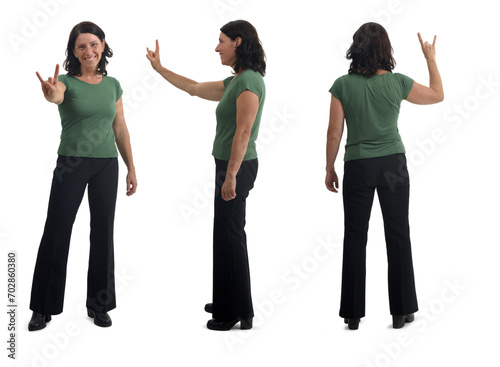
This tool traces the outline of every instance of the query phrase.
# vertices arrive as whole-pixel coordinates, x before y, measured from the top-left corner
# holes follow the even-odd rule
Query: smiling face
[[[221,59],[221,63],[224,65],[231,66],[235,64],[237,58],[236,53],[236,48],[241,44],[241,38],[237,37],[233,42],[228,36],[221,32],[219,38],[219,43],[216,48],[215,51],[219,53]]]
[[[105,44],[104,40],[101,42],[97,36],[91,33],[83,33],[77,36],[75,43],[75,47],[73,51],[75,56],[80,62],[82,68],[89,69],[97,70],[98,65],[103,53]]]

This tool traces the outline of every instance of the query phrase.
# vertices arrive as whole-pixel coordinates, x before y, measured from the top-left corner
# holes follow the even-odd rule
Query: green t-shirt
[[[217,123],[216,132],[212,153],[215,158],[222,160],[229,161],[231,153],[232,144],[236,129],[236,101],[238,97],[243,91],[248,90],[256,94],[259,98],[259,105],[258,112],[253,125],[246,153],[243,159],[244,161],[257,158],[256,146],[255,141],[257,139],[266,92],[263,78],[261,74],[250,69],[247,69],[235,77],[229,77],[224,80],[225,91],[217,107],[216,112]]]
[[[347,128],[347,139],[345,150],[344,161],[357,159],[377,157],[406,152],[398,130],[397,123],[401,101],[407,98],[413,86],[413,80],[403,74],[387,72],[387,73],[369,78],[354,74],[339,77],[330,89],[330,93],[336,98],[341,101],[344,109]]]
[[[113,158],[118,156],[113,127],[113,123],[116,113],[116,103],[122,95],[122,90],[119,83],[115,78],[104,76],[101,82],[97,84],[87,83],[75,77],[67,75],[59,75],[59,79],[66,87],[63,103],[58,106],[62,126],[61,139],[58,151],[58,155],[99,158]]]

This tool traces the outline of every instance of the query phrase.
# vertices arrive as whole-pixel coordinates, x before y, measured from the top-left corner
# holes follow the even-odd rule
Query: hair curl
[[[81,64],[77,57],[74,54],[76,40],[79,35],[85,33],[91,33],[98,37],[101,42],[103,42],[105,38],[105,34],[101,28],[92,22],[84,21],[74,26],[70,34],[66,51],[66,59],[63,64],[63,66],[70,76],[81,76]],[[105,42],[105,47],[97,68],[97,73],[104,75],[107,75],[106,66],[108,64],[107,57],[112,57],[113,55],[112,49],[109,46],[108,42]]]
[[[239,36],[241,39],[241,44],[236,49],[236,61],[233,68],[236,73],[248,69],[258,72],[263,76],[265,76],[266,68],[266,56],[256,30],[254,26],[248,22],[243,20],[235,20],[237,21],[232,21],[223,26],[220,30],[233,41]]]
[[[377,23],[370,22],[362,25],[355,33],[353,37],[353,42],[346,54],[346,58],[352,61],[347,74],[357,74],[369,78],[375,76],[380,69],[390,72],[394,69],[396,62],[392,55],[393,51],[388,35],[384,27]]]

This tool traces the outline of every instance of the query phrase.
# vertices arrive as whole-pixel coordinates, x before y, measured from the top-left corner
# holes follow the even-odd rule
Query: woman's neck
[[[81,68],[80,71],[80,75],[78,78],[85,81],[90,83],[94,83],[98,82],[102,80],[103,75],[97,72],[97,69],[87,69]]]

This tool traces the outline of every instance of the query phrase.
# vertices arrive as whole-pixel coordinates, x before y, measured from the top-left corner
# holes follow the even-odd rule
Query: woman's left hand
[[[325,182],[327,189],[333,192],[338,193],[339,183],[338,177],[336,172],[334,171],[336,170],[330,170],[332,171],[327,171]]]
[[[221,193],[223,200],[228,201],[233,200],[236,196],[236,178],[231,178],[226,176],[225,182],[223,184],[221,189]]]
[[[137,181],[135,171],[130,171],[129,169],[126,180],[127,184],[127,188],[126,195],[129,196],[133,195],[136,191],[137,187]]]

